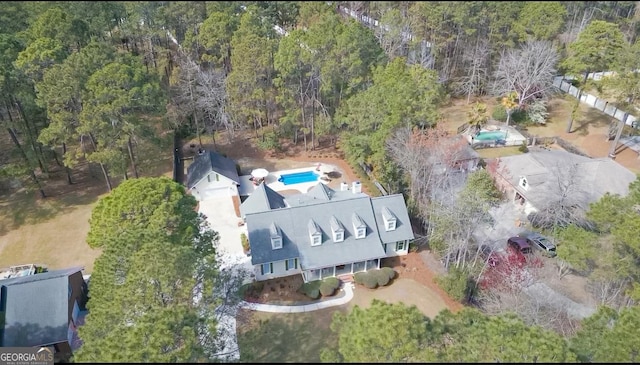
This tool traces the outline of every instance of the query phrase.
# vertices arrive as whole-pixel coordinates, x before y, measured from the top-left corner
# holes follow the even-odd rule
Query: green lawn
[[[241,310],[239,316],[237,324],[238,332],[238,344],[241,351],[241,362],[286,362],[290,363],[305,362],[320,362],[320,353],[323,348],[337,345],[337,339],[330,329],[330,325],[333,314],[337,311],[346,311],[347,304],[339,307],[334,307],[306,313],[296,313],[282,314]]]
[[[519,150],[520,146],[512,146],[508,147],[502,147],[488,148],[480,149],[476,150],[481,158],[488,159],[508,156],[521,154],[524,153]]]

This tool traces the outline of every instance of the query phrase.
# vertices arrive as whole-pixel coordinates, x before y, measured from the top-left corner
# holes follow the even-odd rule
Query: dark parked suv
[[[519,235],[526,239],[530,245],[540,250],[549,257],[555,257],[557,253],[556,252],[556,246],[552,243],[545,237],[538,233],[534,232],[529,232]]]
[[[527,239],[523,237],[516,236],[508,239],[507,243],[508,249],[516,254],[519,260],[523,263],[527,261],[527,256],[532,253],[532,249],[530,244]]]

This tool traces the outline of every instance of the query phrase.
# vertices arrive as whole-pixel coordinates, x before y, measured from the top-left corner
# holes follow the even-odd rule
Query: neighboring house
[[[414,237],[404,199],[401,194],[378,197],[372,197],[360,192],[356,185],[350,191],[345,183],[340,191],[336,191],[319,182],[307,193],[284,197],[262,183],[243,203],[240,208],[247,225],[252,260],[257,281],[292,275],[302,274],[304,282],[379,268],[381,258],[408,254],[409,243]]]
[[[433,163],[433,161],[440,166],[439,173],[444,173],[448,171],[475,171],[480,160],[480,156],[478,152],[471,147],[467,142],[464,136],[460,135],[457,135],[448,137],[442,141],[436,153],[430,156],[429,160]]]
[[[79,315],[84,311],[87,298],[87,288],[80,267],[52,271],[8,279],[0,280],[0,347],[48,347],[54,352],[56,362],[68,360],[73,351],[79,346],[76,331],[82,320]]]
[[[240,182],[236,165],[234,161],[218,153],[211,151],[200,151],[195,157],[193,163],[187,168],[187,188],[197,200],[201,201],[213,196],[237,196]]]
[[[617,194],[624,196],[628,194],[628,185],[636,179],[636,174],[609,158],[589,158],[561,150],[542,150],[531,147],[530,152],[523,154],[498,158],[497,167],[488,169],[494,177],[498,187],[515,202],[522,205],[526,214],[536,212],[550,202],[558,201],[558,195],[564,191],[569,195],[578,197],[584,207],[593,202],[597,201],[606,193]]]

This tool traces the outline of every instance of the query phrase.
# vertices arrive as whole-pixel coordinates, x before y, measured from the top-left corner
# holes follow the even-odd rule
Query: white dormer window
[[[382,215],[386,231],[392,231],[396,229],[396,224],[397,220],[395,216],[387,207],[383,207],[382,211]]]
[[[330,220],[331,230],[332,228],[333,241],[337,243],[337,242],[341,242],[344,241],[344,228],[340,222],[339,222],[335,216],[332,216]]]
[[[528,189],[528,183],[525,177],[521,177],[520,179],[520,183],[519,184],[522,188],[527,189]]]
[[[279,227],[276,226],[273,222],[270,227],[270,237],[271,241],[272,249],[281,249],[283,246],[282,236]]]
[[[358,239],[364,238],[366,235],[366,226],[363,220],[355,213],[352,216],[352,221],[355,234],[355,238]]]
[[[308,227],[311,246],[317,246],[321,244],[322,242],[322,233],[319,227],[313,220],[309,220]]]
[[[272,248],[275,249],[281,249],[282,247],[282,238],[278,237],[279,238],[273,238],[271,239],[272,243]]]

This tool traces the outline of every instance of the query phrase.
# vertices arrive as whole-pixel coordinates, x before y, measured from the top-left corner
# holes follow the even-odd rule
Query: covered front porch
[[[317,280],[321,280],[325,278],[357,273],[373,269],[380,269],[380,258],[376,259],[350,263],[328,267],[317,269],[303,270],[302,275],[305,282],[308,282]]]

